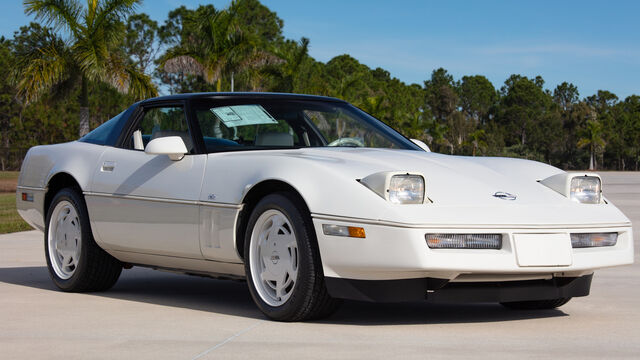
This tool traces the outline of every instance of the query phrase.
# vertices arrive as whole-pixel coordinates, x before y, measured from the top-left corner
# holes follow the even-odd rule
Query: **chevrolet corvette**
[[[16,195],[18,212],[29,224],[43,232],[46,262],[54,284],[64,292],[105,291],[115,284],[123,269],[140,266],[201,276],[245,280],[256,305],[269,318],[282,321],[299,321],[332,315],[343,299],[373,301],[496,302],[513,309],[550,309],[563,305],[573,297],[588,296],[594,270],[634,262],[631,222],[602,195],[603,180],[594,172],[567,172],[544,163],[512,158],[452,156],[431,152],[424,142],[409,139],[368,114],[342,100],[317,96],[259,93],[204,93],[165,96],[138,102],[75,142],[31,147],[23,162]]]

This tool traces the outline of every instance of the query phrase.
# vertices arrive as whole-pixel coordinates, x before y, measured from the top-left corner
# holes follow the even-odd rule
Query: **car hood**
[[[285,156],[301,157],[313,162],[322,163],[345,176],[355,179],[360,179],[377,172],[396,171],[423,174],[426,184],[426,194],[433,203],[445,205],[500,204],[511,202],[522,204],[545,204],[566,200],[563,196],[541,184],[538,181],[563,171],[548,165],[532,161],[506,158],[474,157],[454,156],[416,151],[377,149],[326,149],[306,149],[297,153],[289,153]],[[516,196],[516,200],[506,200],[493,196],[498,192],[505,192]]]
[[[243,202],[242,198],[236,198],[234,194],[247,194],[254,185],[271,180],[284,182],[294,187],[303,198],[314,216],[335,216],[422,226],[468,226],[480,227],[525,226],[544,227],[552,224],[559,227],[566,226],[605,224],[628,224],[629,220],[612,204],[579,204],[537,182],[564,171],[543,163],[519,159],[491,157],[463,157],[409,150],[358,148],[304,148],[293,150],[272,150],[210,154],[211,159],[207,164],[207,179],[203,194],[209,193],[208,188],[224,188],[229,190],[217,195],[217,201],[237,204]],[[421,174],[425,177],[427,201],[423,204],[407,205],[390,203],[357,181],[372,174],[386,171],[395,171]],[[494,196],[498,191],[515,195],[516,200],[506,200]]]
[[[501,226],[505,225],[543,227],[551,225],[572,227],[577,225],[628,224],[629,220],[612,204],[579,204],[543,185],[538,181],[564,171],[543,163],[520,159],[493,157],[469,157],[405,150],[359,148],[310,148],[297,151],[283,151],[279,155],[298,159],[317,166],[305,167],[325,170],[321,174],[311,171],[307,174],[324,180],[316,187],[326,189],[321,200],[311,204],[310,209],[319,213],[358,217],[387,221],[409,224],[438,225]],[[374,173],[385,171],[398,171],[421,174],[425,177],[427,202],[419,205],[405,205],[391,204],[377,195],[377,203],[362,200],[361,192],[373,192],[356,181]],[[515,195],[515,200],[507,200],[494,196],[498,191]],[[308,180],[318,184],[318,179]]]

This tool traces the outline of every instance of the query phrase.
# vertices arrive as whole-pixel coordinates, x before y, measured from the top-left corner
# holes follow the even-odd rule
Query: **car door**
[[[91,190],[86,196],[96,240],[106,249],[112,250],[202,259],[198,235],[199,217],[198,201],[207,155],[195,153],[193,140],[183,104],[178,103],[144,107],[135,117],[128,129],[122,147],[108,147],[103,154],[93,176]],[[147,155],[143,149],[150,140],[165,136],[181,136],[189,152],[181,160],[173,161],[166,155]]]

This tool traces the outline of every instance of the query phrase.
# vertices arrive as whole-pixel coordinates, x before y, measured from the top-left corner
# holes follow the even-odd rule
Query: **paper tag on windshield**
[[[277,121],[260,105],[238,105],[234,106],[212,108],[211,111],[228,127],[236,127],[249,125],[266,124],[277,124]]]

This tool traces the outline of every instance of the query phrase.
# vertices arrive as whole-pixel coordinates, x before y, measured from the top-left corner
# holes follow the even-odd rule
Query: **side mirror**
[[[180,136],[170,136],[166,137],[162,137],[151,140],[147,145],[145,149],[145,154],[158,155],[167,155],[171,160],[176,161],[181,160],[188,151],[184,142]]]
[[[410,139],[413,143],[417,145],[421,148],[427,152],[431,152],[430,148],[425,143],[420,140],[416,139]]]

